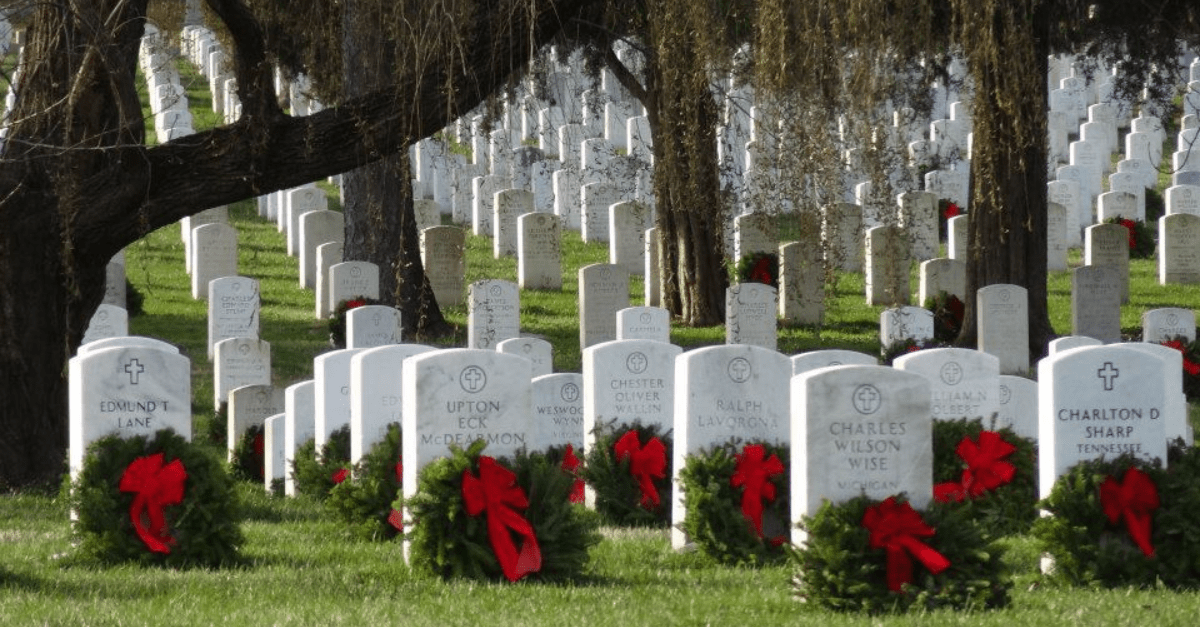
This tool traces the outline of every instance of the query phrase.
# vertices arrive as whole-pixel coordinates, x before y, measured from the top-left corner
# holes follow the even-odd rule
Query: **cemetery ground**
[[[5,624],[319,624],[640,625],[644,624],[983,625],[1193,625],[1200,612],[1200,594],[1157,590],[1098,590],[1061,587],[1043,582],[1038,574],[1038,551],[1030,537],[1008,537],[1006,562],[1017,577],[1012,606],[1002,611],[875,616],[830,613],[810,608],[792,596],[790,567],[734,568],[720,566],[698,553],[674,552],[666,530],[605,528],[585,576],[567,584],[449,582],[409,571],[399,542],[375,543],[351,539],[337,520],[309,497],[272,498],[257,484],[242,483],[238,488],[245,510],[243,559],[240,565],[214,570],[98,566],[74,560],[66,501],[54,492],[0,495],[0,616]],[[155,232],[127,250],[127,275],[144,297],[144,313],[131,319],[131,333],[162,338],[178,345],[192,359],[194,433],[213,456],[225,457],[220,444],[205,441],[214,417],[211,405],[212,367],[205,358],[205,302],[191,299],[183,266],[178,226]],[[312,292],[296,286],[295,260],[284,255],[281,237],[269,223],[256,218],[250,202],[231,207],[231,222],[239,229],[241,274],[260,280],[262,335],[272,346],[275,384],[284,385],[310,376],[313,357],[328,348],[326,322],[313,319]],[[521,293],[522,330],[555,344],[555,371],[580,371],[576,268],[606,260],[603,245],[584,245],[576,233],[565,233],[562,291]],[[879,307],[864,306],[862,276],[842,275],[828,303],[824,328],[780,329],[779,350],[788,354],[819,348],[844,348],[877,353]],[[1134,260],[1131,271],[1132,302],[1122,307],[1122,327],[1132,334],[1144,309],[1172,306],[1200,309],[1200,287],[1158,286],[1153,261]],[[469,238],[467,283],[484,277],[514,279],[515,262],[492,259],[489,239]],[[1053,272],[1050,282],[1052,320],[1060,334],[1069,333],[1069,277]],[[686,348],[723,343],[723,328],[672,329],[672,341]],[[446,344],[465,344],[466,307],[445,310],[460,332]],[[631,282],[632,304],[640,304],[641,283]]]

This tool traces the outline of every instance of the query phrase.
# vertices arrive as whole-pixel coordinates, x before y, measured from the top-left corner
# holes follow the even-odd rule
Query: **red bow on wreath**
[[[475,516],[486,514],[489,539],[504,574],[511,581],[516,581],[527,574],[541,569],[542,558],[539,546],[531,524],[512,508],[524,509],[528,507],[528,500],[525,493],[516,483],[516,474],[501,466],[492,457],[480,456],[479,461],[479,478],[466,469],[462,476],[462,494],[468,515]],[[526,539],[518,553],[510,530]]]
[[[626,458],[630,459],[630,473],[639,483],[642,494],[640,503],[642,507],[649,509],[660,505],[661,499],[652,480],[665,478],[666,461],[665,446],[657,437],[651,438],[642,448],[636,431],[631,429],[624,434],[614,445],[614,452],[618,463]]]
[[[139,457],[129,464],[119,482],[119,491],[136,493],[129,511],[136,533],[151,551],[168,554],[174,540],[167,532],[163,507],[182,503],[187,475],[182,462],[178,459],[164,465],[164,456],[161,452],[148,456]]]
[[[1148,475],[1136,468],[1131,468],[1126,471],[1122,482],[1118,482],[1111,476],[1107,477],[1100,487],[1101,503],[1105,514],[1112,524],[1123,517],[1131,538],[1147,557],[1152,557],[1155,552],[1150,540],[1151,530],[1151,512],[1159,507],[1159,499],[1156,487]]]
[[[1194,376],[1200,375],[1200,364],[1193,362],[1188,359],[1188,355],[1187,346],[1182,342],[1178,340],[1171,340],[1161,343],[1165,346],[1177,350],[1183,354],[1183,368],[1189,375]]]
[[[763,445],[746,445],[742,452],[735,455],[736,467],[730,481],[731,485],[736,488],[740,486],[743,490],[741,508],[743,515],[753,526],[759,539],[763,537],[762,520],[764,507],[763,500],[772,501],[776,498],[776,488],[769,478],[782,474],[785,469],[781,461],[773,454],[764,460],[765,450]]]
[[[861,524],[870,532],[870,547],[875,548],[885,548],[887,556],[887,577],[889,590],[900,591],[903,585],[912,581],[912,561],[914,557],[935,575],[949,567],[950,563],[944,556],[920,541],[918,537],[934,536],[935,530],[924,523],[919,514],[907,503],[897,503],[893,496],[882,502],[867,509]]]
[[[1015,474],[1015,468],[1011,463],[1002,460],[1015,452],[1016,447],[1002,439],[998,433],[990,431],[981,431],[977,444],[968,437],[964,437],[957,446],[956,453],[967,463],[967,468],[963,470],[960,482],[948,482],[939,484],[934,487],[934,496],[940,502],[960,502],[968,498],[975,498],[1010,482]]]
[[[391,509],[386,521],[398,531],[403,531],[403,525],[402,514],[399,510]],[[395,464],[394,468],[395,478],[397,483],[402,485],[403,479],[403,473],[402,460],[398,460]]]
[[[770,285],[774,284],[774,279],[771,272],[771,265],[773,260],[769,257],[764,256],[755,263],[750,274],[750,281]]]
[[[575,476],[577,470],[581,463],[579,459],[575,454],[572,445],[567,443],[565,453],[561,465],[561,469]],[[584,484],[583,480],[576,477],[573,482],[572,489],[569,495],[569,502],[574,503],[584,503]]]

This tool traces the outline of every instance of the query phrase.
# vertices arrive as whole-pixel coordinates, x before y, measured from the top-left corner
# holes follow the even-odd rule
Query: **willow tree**
[[[1053,0],[832,0],[820,3],[794,3],[783,0],[758,1],[756,59],[758,84],[772,93],[801,95],[807,115],[803,119],[810,130],[823,110],[847,116],[869,130],[886,101],[902,86],[896,79],[925,81],[934,77],[952,50],[965,58],[973,86],[970,221],[967,267],[968,294],[985,285],[1004,283],[1023,285],[1029,292],[1030,354],[1041,355],[1054,334],[1048,317],[1046,277],[1047,55],[1062,52],[1087,54],[1121,67],[1118,90],[1131,95],[1147,83],[1153,98],[1161,102],[1172,77],[1162,70],[1176,65],[1181,41],[1197,43],[1199,11],[1194,2],[1183,0],[1149,0],[1145,2]],[[801,153],[818,154],[828,150],[822,136],[795,126],[793,136]],[[975,332],[974,299],[968,297],[965,324],[957,342],[974,346]]]
[[[434,4],[452,23],[436,33],[453,43],[436,49],[454,51],[421,65],[399,65],[374,89],[338,100],[336,105],[304,118],[282,112],[274,88],[272,56],[286,50],[287,33],[265,15],[286,8],[295,19],[304,19],[319,2],[258,2],[249,6],[241,0],[208,0],[208,6],[227,32],[243,115],[238,121],[153,147],[144,145],[145,126],[136,83],[137,54],[149,0],[43,0],[29,5],[26,45],[19,70],[19,89],[0,157],[0,390],[0,487],[52,480],[62,471],[67,438],[66,365],[104,293],[105,265],[113,255],[149,232],[210,207],[227,204],[344,172],[399,152],[485,99],[571,18],[586,1],[454,0],[398,3],[376,27],[386,34],[406,33],[402,23]]]

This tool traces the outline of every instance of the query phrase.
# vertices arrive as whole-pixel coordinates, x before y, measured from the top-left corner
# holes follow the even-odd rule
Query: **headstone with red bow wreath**
[[[1056,481],[1050,495],[1038,504],[1052,515],[1036,519],[1032,531],[1042,550],[1054,560],[1050,575],[1075,585],[1166,587],[1184,589],[1200,589],[1200,518],[1196,514],[1200,509],[1200,452],[1196,448],[1171,445],[1166,466],[1125,455],[1113,459],[1084,461],[1072,467]]]
[[[790,538],[790,501],[788,448],[757,442],[746,443],[736,439],[687,457],[680,475],[680,486],[684,494],[685,514],[682,527],[698,550],[725,564],[759,565],[780,560],[785,556],[785,544]]]
[[[326,442],[322,447],[320,457],[316,453],[315,440],[310,440],[298,446],[291,471],[294,475],[297,492],[324,501],[334,486],[343,482],[349,477],[350,438],[349,425],[344,425],[330,434]]]
[[[402,508],[395,503],[402,496],[402,432],[399,423],[390,423],[387,428],[384,439],[374,444],[366,454],[356,463],[346,479],[332,486],[325,502],[326,507],[345,523],[352,536],[368,540],[389,540],[401,535],[403,530]]]
[[[81,471],[71,483],[70,502],[77,518],[73,526],[79,558],[106,563],[128,562],[182,567],[189,566],[215,567],[238,564],[243,537],[240,527],[241,510],[232,481],[223,464],[170,430],[161,430],[151,438],[140,436],[124,439],[112,435],[96,440],[88,448]]]
[[[982,526],[985,533],[992,537],[1026,533],[1037,516],[1036,444],[1029,439],[1019,436],[1009,428],[985,428],[982,418],[939,420],[933,423],[932,437],[934,450],[934,499],[969,510],[969,514]],[[988,423],[994,423],[994,416]]]
[[[672,438],[656,425],[644,425],[639,421],[617,425],[616,421],[597,426],[594,444],[587,450],[583,474],[586,484],[594,491],[596,511],[610,524],[628,526],[668,526],[670,521]]]
[[[756,282],[779,288],[779,263],[778,254],[770,252],[757,252],[744,255],[738,260],[734,272],[734,281],[738,283]]]
[[[379,305],[381,301],[360,295],[352,298],[339,301],[330,315],[328,320],[329,340],[330,346],[336,349],[346,348],[346,340],[347,312],[352,309],[367,305]]]
[[[966,510],[935,502],[925,511],[913,509],[905,498],[894,496],[878,501],[863,496],[839,504],[825,502],[812,517],[804,517],[800,524],[807,534],[807,542],[789,552],[795,569],[793,580],[796,596],[814,606],[835,610],[873,613],[911,610],[1000,608],[1008,604],[1012,582],[1001,560],[1004,548],[984,537]]]
[[[1200,402],[1200,340],[1190,341],[1186,336],[1178,335],[1160,343],[1165,346],[1182,352],[1183,387],[1188,402]]]
[[[263,424],[250,425],[235,446],[230,459],[231,474],[236,479],[248,481],[261,485],[264,480],[265,465],[264,454],[265,438]]]
[[[443,577],[506,581],[570,579],[581,574],[588,561],[590,547],[600,542],[598,515],[579,504],[569,502],[575,478],[563,469],[561,462],[542,453],[520,454],[513,459],[487,457],[483,441],[478,441],[465,450],[451,445],[448,456],[433,462],[420,470],[417,493],[403,502],[413,523],[405,532],[410,564],[416,569]]]

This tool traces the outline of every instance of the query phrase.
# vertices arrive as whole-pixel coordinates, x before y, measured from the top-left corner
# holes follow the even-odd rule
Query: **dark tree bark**
[[[1000,106],[999,99],[1014,97],[996,81],[1002,73],[1013,69],[986,65],[971,68],[977,89],[973,105],[975,124],[971,170],[971,203],[969,207],[969,251],[967,263],[967,294],[963,328],[957,341],[959,345],[975,347],[978,333],[975,294],[979,288],[1002,283],[1019,285],[1027,289],[1030,354],[1031,363],[1045,354],[1048,343],[1055,336],[1048,315],[1047,288],[1047,146],[1045,136],[1048,96],[1045,79],[1029,81],[1029,93],[1023,93],[1024,104],[1018,111]],[[1049,46],[1044,39],[1035,39],[1038,49],[1032,54],[1039,64],[1032,75],[1044,78],[1048,69]],[[1020,125],[1028,125],[1033,120],[1036,139],[1023,144],[1012,141]],[[1002,42],[1009,40],[1011,34],[1004,32],[1000,20],[996,20],[997,38]],[[1025,28],[1035,29],[1034,21],[1022,23]]]
[[[444,125],[449,112],[467,111],[490,95],[589,0],[562,0],[529,6],[498,0],[480,8],[454,59],[434,59],[418,74],[398,67],[387,85],[306,118],[291,118],[278,109],[260,27],[240,0],[209,0],[209,6],[225,23],[238,48],[233,53],[244,117],[237,122],[154,147],[145,147],[135,81],[136,56],[144,22],[147,0],[47,1],[39,3],[32,16],[20,94],[0,157],[0,396],[0,488],[54,482],[63,471],[67,439],[66,364],[104,293],[104,267],[114,254],[151,231],[208,208],[243,200],[350,170],[405,150],[414,138],[429,135]],[[397,94],[410,94],[413,106],[398,106]]]
[[[345,220],[344,259],[372,262],[379,267],[381,300],[400,309],[405,338],[421,338],[445,335],[451,330],[438,305],[422,263],[410,181],[410,161],[407,149],[343,174],[343,209]],[[352,99],[374,88],[386,87],[395,58],[388,42],[377,26],[382,20],[368,7],[356,0],[352,0],[344,6],[343,32],[344,94]]]

